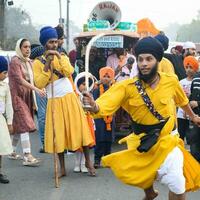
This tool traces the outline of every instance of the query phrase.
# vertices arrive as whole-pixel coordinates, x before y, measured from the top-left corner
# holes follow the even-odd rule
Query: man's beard
[[[156,63],[151,70],[149,74],[142,74],[141,70],[140,70],[138,66],[138,70],[139,72],[138,75],[139,79],[140,79],[147,83],[151,82],[152,79],[156,76],[158,69],[158,63]]]
[[[53,47],[46,45],[45,48],[45,50],[57,50],[58,48],[58,46],[53,46]]]
[[[195,56],[195,52],[190,52],[188,49],[186,53],[184,56],[184,57],[191,56]]]

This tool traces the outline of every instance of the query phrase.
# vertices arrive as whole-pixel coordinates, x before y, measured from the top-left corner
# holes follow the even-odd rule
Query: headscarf
[[[105,76],[104,75],[108,74],[112,80],[113,79],[114,79],[115,72],[114,71],[111,67],[107,66],[108,67],[104,67],[100,69],[99,74],[100,79],[101,79]]]
[[[47,26],[43,27],[40,31],[40,35],[39,40],[42,45],[45,46],[48,41],[48,40],[53,39],[58,39],[58,35],[56,29],[50,26]]]
[[[136,57],[139,58],[137,57],[141,54],[146,54],[144,53],[151,54],[156,58],[156,60],[160,62],[162,59],[164,52],[163,47],[160,42],[156,39],[152,37],[146,37],[144,38],[143,38],[136,43],[135,50]]]
[[[184,67],[187,67],[185,66],[190,65],[195,72],[197,72],[199,69],[199,64],[196,58],[192,56],[188,56],[184,58]]]
[[[24,57],[21,50],[20,46],[22,42],[24,39],[28,41],[27,39],[23,38],[22,38],[18,40],[16,44],[15,50],[16,52],[16,56],[21,60],[21,64],[23,68],[22,69],[25,76],[25,78],[29,83],[30,81],[30,84],[34,86],[34,81],[32,67],[31,62],[29,57]],[[33,94],[33,98],[36,109],[37,109],[36,98],[35,93],[36,92],[32,90]]]
[[[7,59],[3,56],[0,56],[0,73],[5,72],[3,71],[8,71],[8,63]]]
[[[24,57],[21,50],[20,46],[23,40],[27,40],[24,38],[22,38],[18,40],[16,44],[15,51],[16,51],[16,55],[22,62],[24,75],[25,75],[26,80],[30,81],[33,80],[33,76],[32,67],[30,64],[30,58],[28,57]]]

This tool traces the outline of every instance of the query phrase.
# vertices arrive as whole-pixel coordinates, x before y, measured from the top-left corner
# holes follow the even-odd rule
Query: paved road
[[[60,183],[60,188],[56,189],[54,188],[53,169],[52,155],[46,154],[40,154],[36,152],[39,148],[37,134],[32,134],[31,138],[33,145],[32,144],[33,154],[35,155],[43,160],[41,166],[33,168],[34,167],[23,167],[21,161],[14,161],[4,158],[4,168],[6,172],[10,179],[11,183],[7,185],[0,184],[0,200],[141,200],[143,196],[143,191],[139,189],[125,185],[121,183],[113,176],[112,172],[108,169],[98,169],[98,177],[90,177],[85,174],[79,174],[73,173],[74,155],[66,155],[66,161],[68,176],[62,179]],[[167,188],[156,182],[156,188],[158,188],[160,192],[160,196],[156,200],[167,200]],[[187,194],[188,200],[200,200],[200,192],[196,192],[194,193]],[[125,148],[118,145],[113,146],[114,151],[119,150],[119,148]]]

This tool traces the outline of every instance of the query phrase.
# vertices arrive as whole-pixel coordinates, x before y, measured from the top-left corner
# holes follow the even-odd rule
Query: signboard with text
[[[94,47],[95,46],[98,48],[123,48],[123,36],[119,35],[119,36],[114,35],[116,36],[105,36],[101,38],[100,38],[94,43]]]

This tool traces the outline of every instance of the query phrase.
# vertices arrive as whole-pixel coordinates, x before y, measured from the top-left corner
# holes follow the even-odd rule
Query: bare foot
[[[90,162],[86,162],[85,165],[88,170],[88,172],[90,176],[95,177],[96,175],[96,171],[92,163]]]
[[[66,176],[66,173],[62,174],[61,173],[58,177],[58,178],[62,178]]]
[[[59,178],[65,177],[66,176],[66,172],[64,167],[63,170],[61,167],[60,172]]]
[[[58,177],[59,179],[64,177],[68,175],[64,174],[60,174],[62,173],[58,174]],[[55,179],[55,175],[51,177],[53,178],[54,179]]]
[[[145,196],[142,200],[151,200],[155,199],[158,195],[159,194],[157,190],[156,190],[152,191],[152,192],[147,195],[149,196]]]
[[[58,173],[58,177],[59,179],[64,177],[67,176],[66,171],[65,170],[61,170],[59,174]],[[55,172],[54,175],[52,178],[55,179]]]

